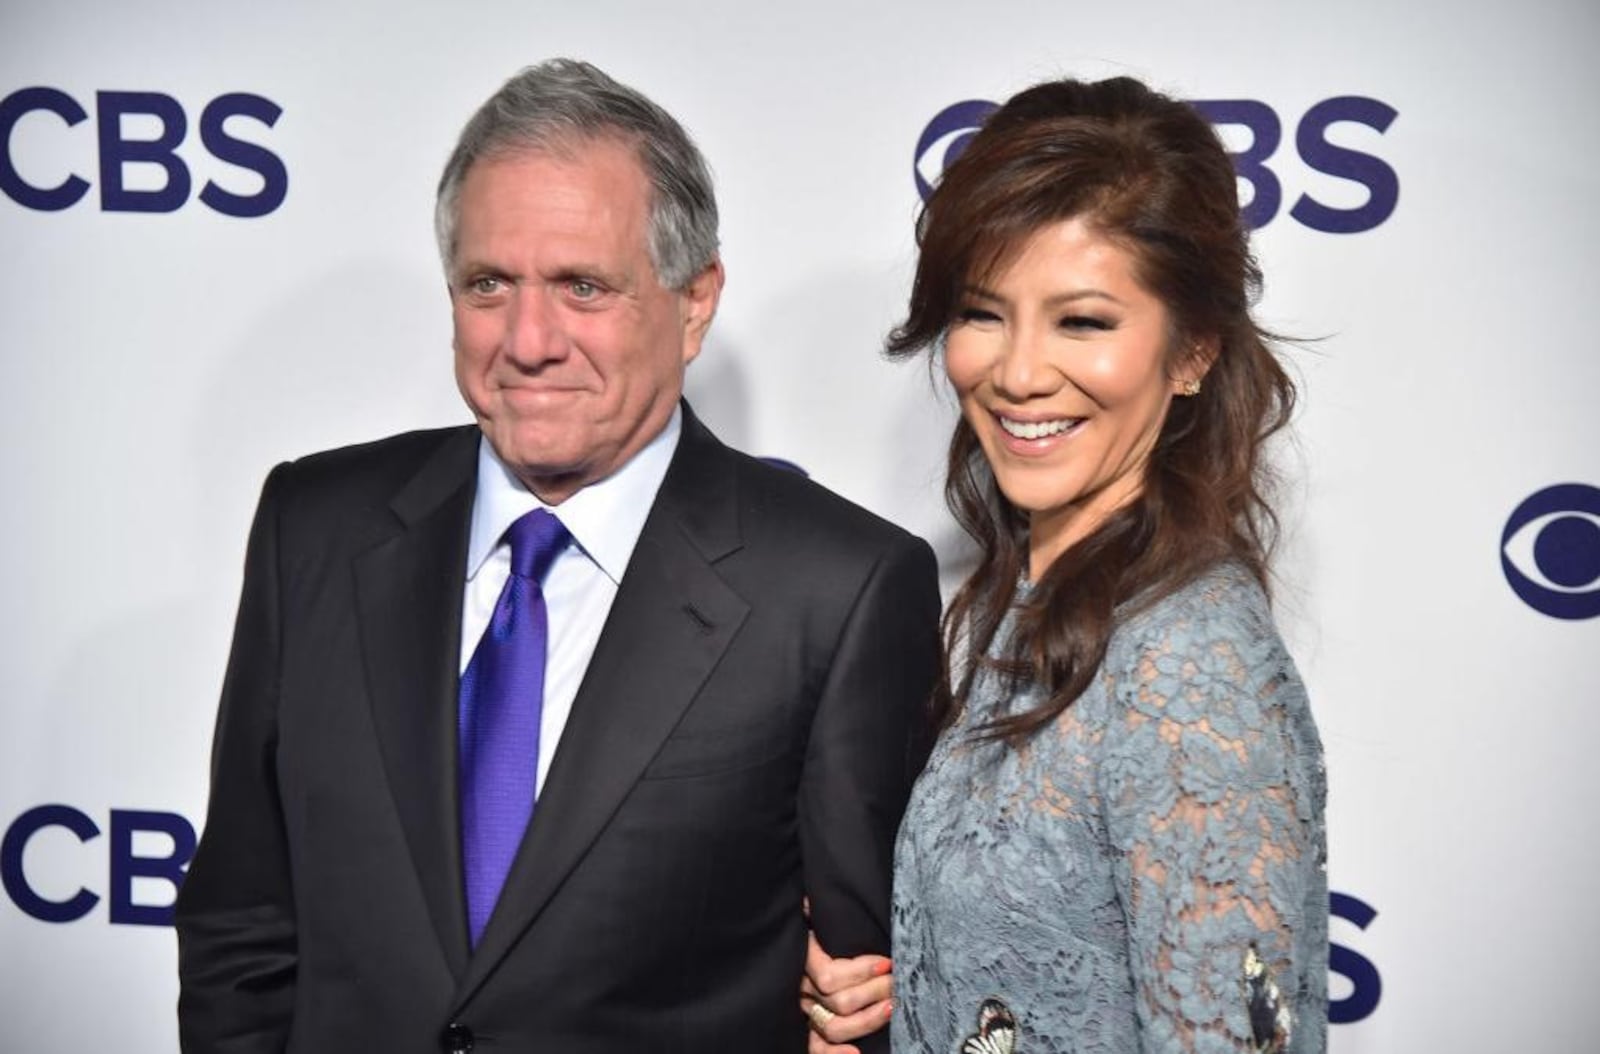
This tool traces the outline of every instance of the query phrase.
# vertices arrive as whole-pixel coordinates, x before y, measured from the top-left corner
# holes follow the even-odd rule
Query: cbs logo
[[[101,837],[102,826],[79,808],[54,802],[28,809],[7,826],[0,840],[0,887],[18,910],[39,921],[58,924],[74,922],[87,916],[103,897],[65,876],[81,874],[80,856],[73,849]],[[101,850],[109,904],[108,917],[111,924],[162,926],[172,925],[174,898],[198,843],[194,826],[180,814],[158,811],[111,809],[108,839]],[[148,902],[150,885],[156,888],[156,903]],[[36,853],[29,854],[30,844],[37,842]],[[163,887],[171,892],[162,898]]]
[[[1600,489],[1583,484],[1569,483],[1551,486],[1537,492],[1518,505],[1507,521],[1501,536],[1501,566],[1511,588],[1527,605],[1548,616],[1577,621],[1600,615]]]
[[[1376,156],[1331,142],[1328,133],[1338,126],[1358,125],[1383,134],[1398,114],[1384,102],[1362,96],[1342,96],[1323,100],[1310,107],[1295,125],[1295,151],[1302,162],[1313,171],[1356,184],[1365,191],[1366,201],[1350,208],[1332,206],[1302,192],[1287,211],[1294,220],[1311,229],[1327,233],[1358,233],[1374,229],[1392,216],[1399,199],[1399,178],[1392,167]],[[1282,142],[1284,123],[1274,108],[1255,99],[1190,101],[1215,127],[1227,142],[1236,128],[1248,134],[1248,144],[1230,153],[1240,182],[1250,187],[1249,201],[1241,208],[1247,225],[1261,228],[1277,217],[1284,200],[1283,182],[1270,164]],[[924,202],[945,167],[959,155],[997,104],[984,100],[965,100],[945,108],[931,120],[919,138],[914,159],[914,178]]]
[[[189,118],[179,100],[157,92],[101,91],[95,94],[93,125],[100,207],[105,212],[172,213],[189,202],[194,180],[190,165],[178,152],[188,134]],[[41,155],[59,153],[75,133],[62,131],[89,121],[89,111],[69,94],[51,87],[28,87],[0,99],[0,192],[23,207],[51,213],[72,207],[86,196],[92,184],[84,176],[29,157],[28,172],[18,170],[18,126],[27,123],[26,135]],[[259,143],[240,135],[239,122],[253,122],[271,129],[282,113],[281,108],[269,99],[249,93],[230,93],[217,96],[201,109],[198,122],[200,145],[212,159],[249,173],[260,187],[244,194],[208,179],[198,192],[198,200],[218,213],[241,218],[261,217],[275,211],[287,197],[288,173],[282,159]],[[133,187],[130,173],[140,182],[160,185]]]

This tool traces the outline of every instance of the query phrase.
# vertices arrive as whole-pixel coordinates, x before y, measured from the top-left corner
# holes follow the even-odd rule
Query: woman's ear
[[[1204,378],[1214,363],[1220,351],[1220,338],[1211,336],[1188,341],[1171,371],[1170,380],[1174,394],[1180,396],[1193,396],[1199,394]]]

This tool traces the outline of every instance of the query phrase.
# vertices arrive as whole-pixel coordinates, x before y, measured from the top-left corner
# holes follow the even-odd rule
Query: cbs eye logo
[[[966,100],[947,107],[933,117],[918,140],[914,156],[914,176],[920,196],[924,202],[932,195],[933,187],[945,169],[965,148],[988,116],[999,108],[998,104],[985,100]]]
[[[1587,619],[1600,615],[1600,489],[1582,484],[1569,483],[1546,487],[1521,503],[1507,521],[1501,539],[1501,564],[1512,590],[1533,609],[1552,617],[1572,620]]]

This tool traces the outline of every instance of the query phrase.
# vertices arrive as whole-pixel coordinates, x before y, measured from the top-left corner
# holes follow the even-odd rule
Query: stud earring
[[[1190,397],[1198,395],[1202,389],[1202,385],[1200,379],[1189,379],[1181,383],[1179,389],[1179,394],[1183,396]]]

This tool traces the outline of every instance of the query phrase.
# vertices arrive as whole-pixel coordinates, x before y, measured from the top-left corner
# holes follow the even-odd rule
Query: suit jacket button
[[[452,1022],[442,1032],[440,1038],[441,1049],[448,1054],[470,1054],[474,1045],[474,1036],[470,1028],[458,1022]]]

